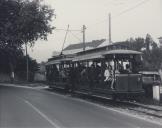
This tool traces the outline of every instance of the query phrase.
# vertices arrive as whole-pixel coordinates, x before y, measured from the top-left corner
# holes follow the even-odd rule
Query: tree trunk
[[[9,62],[10,72],[10,82],[13,83],[14,81],[15,76],[13,63],[11,62]]]

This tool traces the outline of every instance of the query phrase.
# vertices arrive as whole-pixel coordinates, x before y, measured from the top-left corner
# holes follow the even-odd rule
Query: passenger
[[[117,68],[115,71],[115,74],[120,74],[121,73]]]
[[[112,79],[112,68],[110,64],[108,67],[107,66],[104,73],[105,79],[104,81],[106,82],[107,81],[111,81]]]
[[[82,71],[81,72],[81,77],[83,77],[85,75],[86,71],[86,67],[83,67]]]
[[[119,71],[120,73],[124,73],[124,69],[123,65],[119,64]]]
[[[96,65],[95,72],[95,78],[97,83],[99,83],[99,81],[101,77],[101,67],[98,65]]]
[[[87,68],[84,66],[80,74],[81,74],[81,81],[84,85],[86,83],[87,79]]]
[[[111,89],[114,89],[113,84],[114,86],[114,80],[113,75],[112,66],[110,64],[106,69],[104,73],[105,78],[106,77],[104,81],[106,82],[110,82],[110,85]]]
[[[110,74],[107,66],[104,73],[105,79],[104,81],[106,81],[104,82],[108,81]]]
[[[76,67],[74,68],[76,77],[76,83],[79,83],[80,81],[80,67]]]
[[[69,81],[71,85],[71,92],[74,92],[75,89],[75,85],[77,81],[77,76],[76,71],[74,67],[70,67],[69,76]]]
[[[80,64],[78,64],[77,70],[79,74],[78,73],[78,78],[80,78],[81,72],[83,68],[84,67]]]
[[[95,71],[95,66],[96,65],[92,64],[89,70],[88,76],[90,84],[90,89],[92,89],[94,85],[95,75],[94,77]]]
[[[66,81],[66,77],[67,77],[64,69],[63,68],[60,72],[60,75],[62,79],[62,82],[65,82]]]
[[[130,65],[128,64],[126,64],[126,69],[127,73],[131,73]]]
[[[55,82],[58,81],[59,73],[58,69],[56,65],[54,65],[53,68],[54,74],[54,78],[53,78]]]

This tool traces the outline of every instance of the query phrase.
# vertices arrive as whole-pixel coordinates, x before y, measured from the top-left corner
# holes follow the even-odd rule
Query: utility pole
[[[109,44],[112,43],[111,38],[111,13],[109,13]]]
[[[86,27],[87,26],[83,25],[83,32],[82,30],[83,34],[83,50],[84,52],[86,47],[85,42],[85,33]]]
[[[26,79],[27,83],[29,79],[29,70],[28,57],[27,44],[28,43],[25,43],[26,53]]]

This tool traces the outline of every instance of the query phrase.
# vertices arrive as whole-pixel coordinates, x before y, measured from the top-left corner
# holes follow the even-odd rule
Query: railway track
[[[162,106],[161,108],[157,106],[158,107],[150,107],[150,106],[135,102],[129,101],[123,101],[117,100],[115,101],[109,98],[104,97],[92,96],[91,95],[90,99],[86,99],[86,100],[90,100],[91,102],[95,102],[101,104],[105,106],[116,108],[122,109],[126,109],[131,111],[135,111],[135,112],[144,114],[150,116],[162,119]]]
[[[141,113],[145,113],[144,114],[158,118],[161,118],[162,120],[162,107],[160,108],[159,106],[158,108],[152,107],[145,105],[137,103],[130,103],[132,102],[128,103],[130,102],[126,103],[128,105],[128,109],[131,110]],[[129,104],[133,106],[132,107],[130,106],[129,105]]]
[[[136,112],[145,114],[149,116],[152,116],[157,118],[161,118],[162,120],[162,109],[158,108],[150,107],[149,106],[137,103],[125,101],[117,101],[113,104],[113,108],[114,106],[118,106],[124,109],[127,109],[132,111],[136,111]]]
[[[81,93],[83,94],[79,93],[80,92],[73,94],[63,92],[65,91],[57,90],[52,90],[53,92],[58,93],[64,95],[71,96],[73,97],[82,99],[88,101],[102,105],[108,107],[116,108],[121,109],[137,112],[137,113],[146,115],[154,117],[161,119],[162,119],[162,106],[161,108],[159,107],[151,107],[147,105],[142,104],[137,102],[127,101],[123,101],[117,100],[115,101],[110,98],[94,95],[90,95],[86,93]],[[52,91],[50,90],[48,89],[48,91]]]
[[[99,104],[109,107],[123,109],[137,112],[137,113],[146,115],[154,117],[161,119],[162,119],[162,106],[161,108],[155,107],[151,107],[147,105],[142,104],[137,102],[127,101],[123,101],[117,100],[115,101],[110,98],[99,96],[93,95],[91,96],[89,95],[84,94],[81,96],[76,95],[76,97],[82,98],[82,99]]]

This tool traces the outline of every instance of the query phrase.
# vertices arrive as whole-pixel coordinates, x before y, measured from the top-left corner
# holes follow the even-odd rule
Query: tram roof
[[[49,61],[45,64],[47,65],[45,66],[55,64],[59,64],[61,62],[58,60],[51,60],[53,61]]]
[[[117,49],[119,50],[112,50],[104,52],[103,55],[116,54],[126,54],[131,55],[142,54],[142,53],[137,51],[131,50]]]
[[[97,59],[104,58],[101,53],[102,52],[98,53],[93,53],[89,54],[81,55],[74,57],[73,61],[79,61],[88,60]]]
[[[90,60],[100,59],[105,57],[103,56],[110,55],[116,55],[118,54],[123,55],[121,54],[126,55],[135,55],[142,54],[142,53],[137,51],[131,50],[118,49],[116,50],[108,50],[98,51],[98,52],[96,51],[92,53],[88,53],[86,52],[80,55],[78,55],[74,57],[74,55],[72,56],[57,56],[51,60],[46,63],[46,65],[58,64],[65,61],[67,62],[68,61],[75,61],[73,62],[77,61]]]
[[[70,56],[59,56],[54,58],[52,58],[54,59],[49,61],[45,64],[47,65],[58,64],[62,62],[66,62],[64,61],[68,62],[66,61],[72,61],[72,58],[74,57]]]
[[[110,55],[118,55],[116,54],[125,55],[138,55],[143,53],[140,52],[131,50],[127,50],[119,49],[121,50],[117,50],[103,51],[91,53],[86,53],[86,52],[83,54],[79,55],[75,57],[74,57],[73,61],[78,61],[89,60],[100,59],[105,57],[103,56]]]

